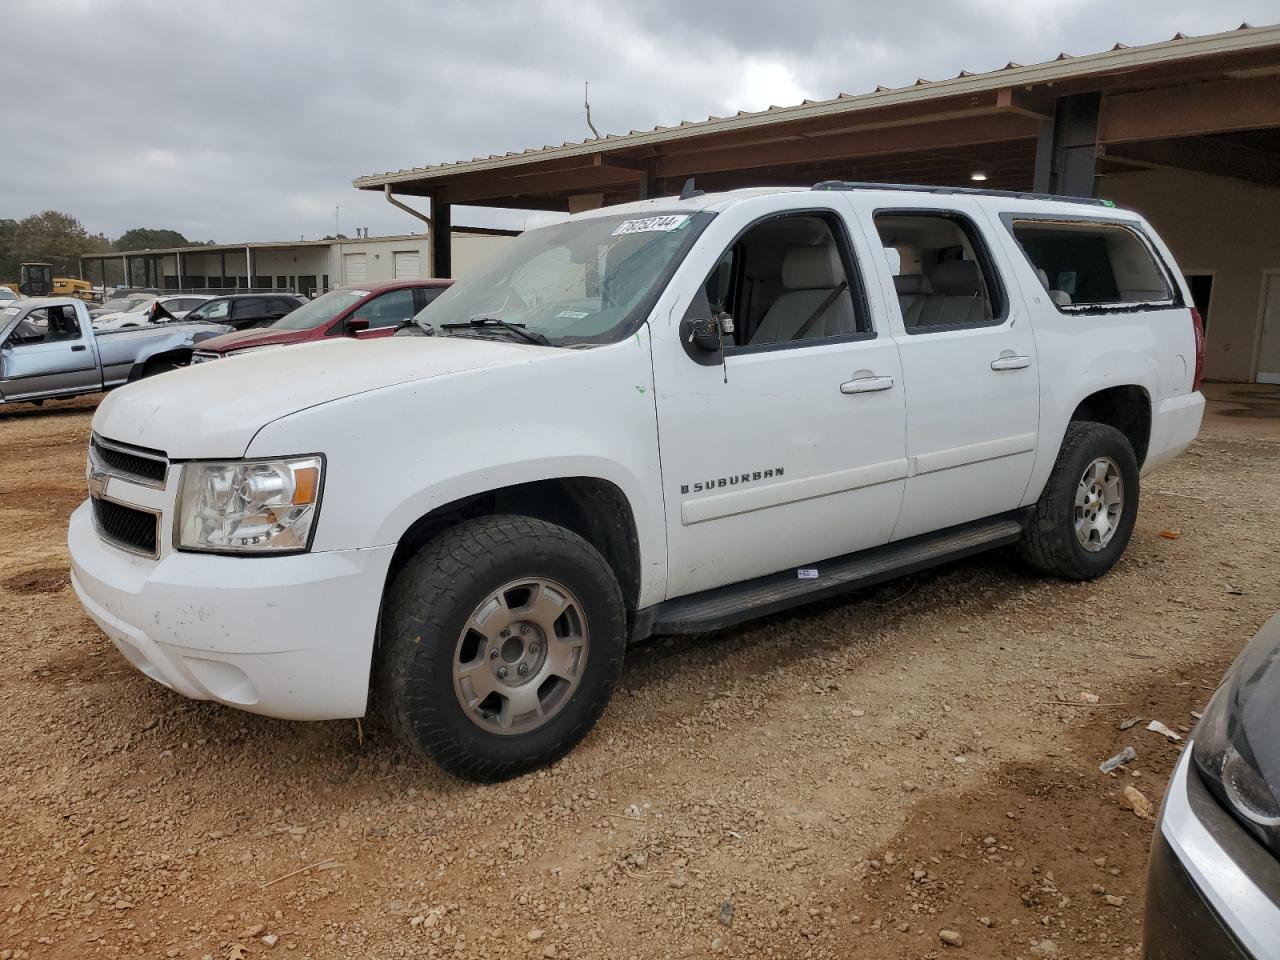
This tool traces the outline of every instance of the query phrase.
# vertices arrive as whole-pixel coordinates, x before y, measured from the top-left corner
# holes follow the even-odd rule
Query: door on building
[[[394,256],[394,279],[417,279],[421,278],[420,255],[418,251],[395,251]]]
[[[1188,285],[1194,306],[1200,315],[1202,320],[1203,330],[1207,333],[1209,326],[1214,274],[1210,272],[1184,273],[1184,278]]]
[[[1256,380],[1261,383],[1280,384],[1280,272],[1268,272],[1265,276],[1261,330],[1259,346]]]
[[[366,282],[368,276],[367,253],[348,253],[343,255],[345,283],[349,284]]]

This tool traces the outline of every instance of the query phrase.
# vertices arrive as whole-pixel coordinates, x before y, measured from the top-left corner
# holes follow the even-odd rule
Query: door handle
[[[993,371],[1002,371],[1024,369],[1031,366],[1031,361],[1030,357],[1024,356],[1001,356],[992,361],[990,366]]]
[[[87,349],[85,345],[74,345],[70,348],[72,352],[81,352]]]
[[[891,389],[894,385],[893,377],[882,376],[884,377],[866,377],[849,380],[840,385],[840,393],[849,395],[883,391]]]

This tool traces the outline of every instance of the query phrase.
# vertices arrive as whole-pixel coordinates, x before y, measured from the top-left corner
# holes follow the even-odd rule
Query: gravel
[[[54,957],[363,957],[584,958],[921,956],[946,950],[960,956],[1050,955],[1117,956],[1138,943],[1142,872],[1134,866],[1151,825],[1119,807],[1125,768],[1102,777],[1096,763],[1124,745],[1119,721],[1141,713],[1174,722],[1201,708],[1216,675],[1187,666],[1224,663],[1280,603],[1272,550],[1280,534],[1273,482],[1280,467],[1280,428],[1238,431],[1218,417],[1187,456],[1145,482],[1142,510],[1128,555],[1111,575],[1087,585],[1033,577],[1010,553],[989,555],[711,637],[648,642],[631,650],[619,692],[594,733],[556,768],[492,787],[458,783],[397,747],[375,721],[290,724],[183,699],[132,670],[83,614],[66,578],[65,520],[83,497],[83,461],[92,401],[0,410],[0,616],[0,960]],[[1057,789],[1074,803],[1105,802],[1114,818],[1090,816],[1089,853],[1075,854],[1083,878],[1046,866],[1075,842],[1036,817]],[[913,832],[914,819],[999,785],[1015,785],[947,825],[945,836],[966,854],[963,873]],[[1154,803],[1179,745],[1151,736],[1137,780]],[[1146,709],[1140,690],[1186,676],[1180,714]],[[1113,924],[1108,940],[1066,947],[1088,927],[1067,923],[1076,909]],[[1005,898],[964,914],[961,895],[998,876]],[[1076,753],[1071,737],[1102,730]],[[1097,692],[1100,704],[1081,704],[1080,690]],[[1108,851],[1137,843],[1125,860]],[[1099,882],[1119,906],[1090,891]]]

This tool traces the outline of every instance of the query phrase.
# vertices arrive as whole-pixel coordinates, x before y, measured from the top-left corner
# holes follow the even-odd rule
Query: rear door
[[[101,380],[92,344],[81,325],[73,306],[51,306],[34,310],[25,315],[8,335],[0,349],[0,394],[7,400],[40,397],[100,388]]]
[[[901,285],[903,296],[893,295],[895,338],[899,346],[906,399],[908,476],[895,541],[1011,510],[1021,504],[1034,464],[1039,422],[1039,383],[1035,338],[1016,286],[1008,280],[1010,265],[987,217],[971,198],[949,196],[939,201],[887,205],[872,196],[853,194],[850,199],[874,227],[885,258],[899,261],[899,274],[916,282]]]
[[[265,301],[262,297],[244,297],[232,301],[231,318],[231,324],[237,329],[247,329],[263,323],[267,321]]]

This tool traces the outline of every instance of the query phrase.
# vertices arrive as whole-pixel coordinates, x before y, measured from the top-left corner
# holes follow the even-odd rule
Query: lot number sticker
[[[689,215],[671,215],[623,221],[613,232],[611,236],[615,236],[646,232],[670,232],[681,228],[689,221]]]

